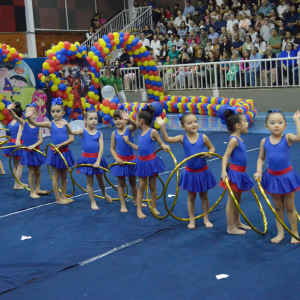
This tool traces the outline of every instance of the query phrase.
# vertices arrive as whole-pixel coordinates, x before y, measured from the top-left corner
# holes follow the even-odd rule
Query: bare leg
[[[106,195],[105,184],[103,178],[103,176],[101,175],[97,175],[99,176],[96,176],[98,183],[102,193],[103,197],[105,197],[106,201],[110,203],[112,203],[112,199],[107,193]]]
[[[236,227],[242,229],[251,230],[251,227],[242,223],[241,222],[240,217],[240,213],[237,208],[235,212],[236,213],[235,217],[236,223]],[[240,193],[234,192],[236,198],[239,204],[241,203],[241,199],[242,193]]]
[[[195,205],[196,193],[188,192],[188,202],[187,200],[188,209],[190,220],[189,225],[188,223],[188,228],[194,229],[195,227],[195,215],[194,217]]]
[[[235,225],[237,224],[236,219],[239,214],[239,212],[229,193],[228,193],[226,210],[227,224],[227,232],[230,234],[244,234],[247,233],[243,230],[241,230]],[[234,192],[235,197],[237,197],[237,194],[241,194],[239,193]]]
[[[29,186],[31,191],[30,193],[30,197],[35,198],[40,198],[40,196],[35,192],[34,185],[35,169],[35,167],[33,166],[28,166],[29,173],[28,180]]]
[[[143,196],[146,186],[147,177],[140,177],[139,180],[139,186],[137,192],[137,214],[138,218],[146,218],[146,216],[142,211],[142,202]]]
[[[63,204],[68,204],[75,201],[71,198],[69,198],[66,196],[67,182],[67,169],[60,169],[61,185],[61,199],[63,199],[66,203]]]
[[[201,201],[204,217],[204,223],[207,228],[209,228],[213,227],[213,225],[209,220],[209,204],[208,193],[206,192],[201,192],[199,194]]]
[[[5,175],[6,173],[3,166],[1,159],[0,162],[0,167],[1,175]]]
[[[136,176],[132,176],[130,177],[129,178],[129,183],[131,187],[131,191],[133,196],[134,205],[136,206],[137,205],[136,201],[137,197],[137,191]],[[146,204],[142,202],[142,207],[147,207],[147,205]]]
[[[36,192],[38,194],[47,194],[47,191],[40,190],[40,186],[41,174],[41,166],[36,166],[35,169],[35,174],[36,178],[35,176]]]
[[[273,194],[272,193],[272,198],[275,208],[275,210],[277,214],[282,221],[284,221],[285,216],[284,215],[284,204],[283,199],[281,195]],[[284,229],[283,227],[277,219],[276,217],[276,224],[278,232],[277,236],[271,239],[271,242],[274,243],[279,243],[284,237]]]
[[[285,210],[286,210],[289,221],[291,226],[291,230],[295,236],[296,235],[298,238],[298,221],[297,214],[295,209],[294,200],[295,196],[295,192],[291,193],[290,193],[283,196],[284,206]],[[296,244],[300,243],[300,241],[299,241],[293,237],[292,236],[291,243]]]
[[[96,203],[94,195],[94,191],[93,187],[94,179],[93,175],[86,175],[87,179],[87,192],[89,196],[91,202],[91,206],[93,210],[99,210],[99,208]]]
[[[125,191],[124,193],[125,183],[125,177],[118,177],[118,194],[120,199],[121,211],[122,212],[128,212],[125,201],[124,197]]]
[[[15,176],[19,179],[17,180],[21,181],[22,174],[24,166],[20,164],[20,160],[15,158],[13,158],[14,160],[14,166],[15,166],[14,170]],[[15,179],[15,182],[14,189],[18,190],[19,189],[24,189],[23,186],[21,186]],[[23,185],[27,186],[29,185],[25,184]]]
[[[156,215],[159,215],[160,213],[156,208],[157,193],[156,182],[156,176],[151,176],[153,177],[149,177],[149,186],[151,193],[151,198],[152,206],[153,210]]]

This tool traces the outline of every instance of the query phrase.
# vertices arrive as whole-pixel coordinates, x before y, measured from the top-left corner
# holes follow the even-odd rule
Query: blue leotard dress
[[[240,192],[246,191],[251,189],[254,185],[252,181],[246,172],[247,162],[247,155],[246,148],[243,138],[241,142],[241,140],[235,136],[231,136],[228,141],[229,142],[231,138],[236,138],[238,142],[238,146],[232,151],[230,158],[231,162],[230,166],[226,169],[231,188],[233,191]],[[227,187],[221,178],[219,186],[227,190]]]
[[[9,131],[10,130],[11,137],[9,142],[3,146],[15,146],[16,141],[19,128],[19,123],[17,122],[16,121],[15,125],[11,125],[11,122],[8,126]],[[7,148],[3,150],[5,156],[9,157],[11,154],[16,148],[16,147],[14,148]],[[15,152],[14,151],[13,157],[17,159],[21,159],[21,157],[23,150],[21,149]],[[21,139],[20,141],[23,147],[23,140]]]
[[[45,157],[41,154],[33,150],[29,150],[25,149],[22,153],[21,160],[21,164],[24,165],[35,166],[39,166],[45,163]],[[38,136],[40,128],[38,127],[31,128],[28,123],[29,122],[25,122],[24,127],[22,133],[22,138],[24,142],[24,146],[30,146],[34,144],[38,141]],[[40,150],[40,146],[39,146],[35,148],[39,150]]]
[[[69,139],[69,137],[66,126],[65,126],[61,128],[57,127],[55,123],[51,121],[51,133],[52,143],[55,145],[61,144],[67,140]],[[57,169],[65,169],[67,168],[63,160],[59,154],[57,153],[53,147],[51,147],[48,151],[47,153],[46,164],[54,167]],[[62,154],[66,161],[69,167],[71,167],[74,165],[75,161],[74,157],[71,151],[68,146],[61,147],[59,150]]]
[[[263,174],[261,183],[266,192],[270,194],[279,194],[281,195],[290,193],[295,191],[299,189],[300,185],[300,177],[292,167],[290,159],[290,147],[284,134],[282,138],[276,145],[271,144],[269,136],[265,140],[264,147],[266,154],[267,170]]]
[[[187,161],[185,168],[180,176],[179,185],[181,188],[190,192],[198,193],[199,192],[205,192],[210,189],[214,188],[216,185],[216,181],[211,171],[208,167],[205,159],[198,156]],[[206,147],[203,138],[203,134],[199,134],[198,139],[194,144],[190,143],[189,138],[185,135],[183,139],[183,148],[186,158],[192,155],[206,151]]]
[[[123,135],[119,135],[118,130],[115,131],[115,136],[116,152],[119,158],[123,160],[124,161],[129,162],[136,163],[136,159],[135,150],[124,141],[123,136],[128,136],[130,141],[130,142],[134,143],[134,139],[129,129],[129,127],[127,127]],[[126,176],[126,177],[135,176],[134,172],[135,166],[136,165],[115,165],[110,168],[111,173],[115,176],[121,177]],[[115,161],[114,159],[113,164]]]
[[[147,133],[143,137],[140,133],[138,136],[138,153],[139,155],[136,164],[135,168],[134,173],[137,176],[143,177],[156,176],[165,170],[165,166],[161,159],[155,155],[155,145],[156,141],[151,139],[151,133],[152,129],[149,129]]]
[[[99,137],[100,139],[102,133],[98,130],[96,134],[90,135],[86,129],[83,129],[83,132],[81,141],[83,152],[81,157],[77,160],[77,164],[92,164],[92,165],[97,161],[99,150]],[[88,167],[80,167],[77,169],[77,173],[79,173],[89,175],[100,175],[104,173],[103,169],[98,168]],[[102,156],[100,164],[101,167],[107,168],[108,165],[104,157]]]

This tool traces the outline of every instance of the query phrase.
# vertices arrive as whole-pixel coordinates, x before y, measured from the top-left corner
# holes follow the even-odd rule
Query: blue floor
[[[289,236],[279,245],[270,244],[270,240],[276,233],[275,221],[273,215],[260,197],[268,219],[268,234],[262,237],[251,231],[244,236],[231,236],[226,233],[225,197],[210,216],[215,227],[206,230],[201,219],[197,221],[195,230],[188,230],[186,224],[169,217],[162,221],[154,218],[148,208],[143,209],[147,216],[145,220],[137,220],[135,208],[132,203],[128,202],[129,213],[121,215],[118,201],[108,204],[102,199],[97,200],[100,210],[95,212],[90,209],[90,203],[87,195],[77,188],[74,197],[75,202],[67,206],[59,206],[54,203],[53,194],[34,200],[30,199],[27,191],[12,191],[13,177],[9,173],[7,160],[0,151],[0,157],[8,174],[0,177],[2,194],[0,205],[0,299],[137,299],[141,297],[145,299],[180,299],[184,298],[203,299],[298,299],[298,246],[291,245]],[[248,167],[247,171],[250,176],[255,172],[260,142],[266,135],[262,127],[264,121],[257,118],[255,131],[244,136],[248,151]],[[211,131],[214,119],[205,117],[207,122],[199,122],[201,129],[208,135],[218,154],[223,155],[228,137],[228,133],[221,130]],[[251,193],[244,193],[242,206],[248,218],[259,228],[263,228],[262,218],[256,203]],[[181,190],[173,213],[182,217],[188,217],[186,202],[187,194]],[[174,166],[170,154],[159,152],[167,168],[160,178],[166,182]],[[104,155],[108,162],[112,160],[109,150],[111,133],[115,128],[101,128],[104,135],[105,144]],[[220,177],[221,167],[219,159],[213,158],[207,163],[218,181]],[[298,156],[300,145],[294,144],[292,148],[292,163],[295,169],[300,172]],[[170,135],[181,134],[176,117],[170,116],[169,124]],[[170,207],[175,192],[176,180],[172,178],[167,193],[167,202]],[[51,189],[51,182],[47,173],[47,169],[43,167],[42,174],[42,189]],[[170,147],[179,162],[184,158],[181,145],[174,144]],[[81,153],[80,140],[76,137],[71,149],[77,159]],[[221,193],[221,189],[217,187],[209,192],[210,203],[214,203]],[[86,182],[84,176],[74,173],[75,180],[84,186]],[[106,255],[82,266],[79,263],[106,253]],[[230,275],[226,280],[218,281],[215,276],[224,273]],[[157,206],[162,215],[166,212],[161,198]],[[108,186],[107,191],[112,197],[117,197],[117,193]],[[199,200],[196,205],[196,211],[199,215],[202,210]],[[27,182],[28,170],[24,169],[23,182]],[[29,240],[21,241],[21,235],[33,237]],[[158,192],[162,191],[161,183],[157,182]],[[117,180],[110,175],[113,184],[117,185]],[[51,140],[45,139],[44,146]],[[288,125],[291,129],[293,120]],[[299,208],[296,195],[296,206]]]

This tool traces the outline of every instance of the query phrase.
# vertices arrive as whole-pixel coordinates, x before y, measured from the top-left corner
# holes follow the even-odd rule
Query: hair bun
[[[226,109],[224,113],[224,116],[226,119],[232,116],[233,114],[234,116],[234,112],[232,110],[228,109]]]
[[[15,106],[15,108],[20,108],[21,107],[21,103],[19,102],[14,102]]]

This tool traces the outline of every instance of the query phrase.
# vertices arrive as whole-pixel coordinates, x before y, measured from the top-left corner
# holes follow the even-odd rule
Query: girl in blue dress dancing
[[[204,223],[206,227],[213,227],[213,224],[209,220],[209,207],[208,190],[214,188],[216,185],[216,181],[211,171],[208,167],[205,158],[210,158],[211,154],[205,154],[205,155],[196,157],[187,161],[184,169],[180,177],[179,186],[183,189],[188,191],[188,208],[190,219],[190,223],[188,224],[188,228],[195,228],[195,215],[194,217],[196,193],[199,193],[202,205],[204,216]],[[181,123],[181,127],[186,131],[186,135],[178,135],[174,137],[169,137],[165,128],[165,121],[160,117],[155,120],[161,128],[163,140],[168,143],[180,143],[183,145],[183,149],[186,158],[198,153],[205,152],[215,152],[215,149],[207,136],[197,132],[199,125],[196,115],[189,113],[179,114],[179,119]]]
[[[50,130],[52,142],[57,149],[61,152],[65,160],[70,168],[74,165],[75,161],[74,157],[71,150],[69,149],[68,145],[74,142],[74,136],[68,134],[66,126],[60,124],[65,113],[63,103],[61,98],[53,98],[51,104],[51,115],[54,121],[50,122],[38,122],[32,118],[28,114],[27,118],[29,123],[37,127],[47,128]],[[63,160],[59,154],[55,150],[52,146],[48,151],[46,160],[46,164],[52,167],[53,175],[52,186],[53,184],[53,189],[56,199],[56,204],[68,204],[74,200],[67,198],[66,194],[67,184],[67,168]],[[59,189],[59,179],[61,179],[61,194],[60,196]]]
[[[283,134],[284,131],[287,125],[285,117],[281,111],[276,109],[272,109],[268,111],[265,123],[266,128],[271,132],[271,136],[263,139],[260,145],[260,152],[257,164],[257,171],[254,175],[254,178],[261,180],[261,184],[267,193],[271,194],[275,207],[276,212],[281,220],[284,221],[285,211],[286,210],[289,221],[291,225],[291,229],[294,235],[298,236],[298,232],[297,225],[298,225],[297,214],[294,203],[295,193],[300,187],[300,177],[292,167],[290,158],[291,154],[290,148],[292,143],[296,143],[300,142],[300,114],[298,110],[293,117],[296,125],[297,135],[291,134],[292,133]],[[284,237],[284,229],[276,218],[276,223],[278,232],[277,236],[271,239],[271,243],[279,243]],[[267,163],[267,169],[263,174],[262,171],[266,159]],[[293,236],[290,243],[300,243]]]
[[[224,116],[226,119],[226,125],[229,131],[232,133],[227,144],[227,148],[222,161],[222,169],[221,180],[219,186],[225,189],[228,189],[224,181],[226,177],[229,179],[229,183],[235,197],[240,204],[241,198],[243,192],[251,189],[254,185],[250,178],[246,172],[247,162],[247,156],[246,147],[242,135],[248,133],[248,124],[245,114],[237,112],[235,107],[230,107],[225,111]],[[240,214],[229,193],[228,194],[226,210],[227,222],[227,232],[230,234],[245,234],[246,232],[244,229],[250,230],[252,228],[240,222]],[[229,167],[226,166],[230,157],[231,162]]]

